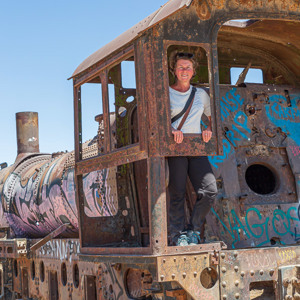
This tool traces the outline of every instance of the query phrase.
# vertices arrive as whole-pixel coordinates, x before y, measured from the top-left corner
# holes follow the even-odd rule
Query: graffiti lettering
[[[287,250],[282,250],[278,251],[278,255],[279,255],[281,261],[279,262],[284,263],[288,261],[291,261],[295,259],[296,259],[297,256],[295,251],[290,249],[285,249]]]
[[[297,216],[297,207],[291,207],[285,212],[280,209],[275,209],[272,214],[271,218],[268,216],[264,218],[260,211],[257,208],[253,207],[246,210],[245,222],[245,226],[238,216],[234,210],[231,210],[230,214],[227,218],[228,222],[227,226],[212,207],[211,212],[216,216],[226,231],[228,232],[232,239],[232,248],[235,248],[235,244],[241,240],[241,233],[243,233],[246,238],[251,239],[260,239],[260,243],[255,246],[262,246],[271,243],[270,234],[271,231],[281,237],[289,234],[296,240],[300,239],[300,234],[297,234],[296,228],[300,223],[299,219]],[[292,224],[294,224],[295,228],[292,228]]]
[[[266,113],[269,119],[278,127],[279,127],[291,138],[299,145],[300,143],[300,138],[299,134],[300,128],[300,111],[297,107],[296,101],[299,101],[299,96],[297,96],[291,100],[291,105],[292,106],[288,107],[283,103],[287,100],[281,95],[273,95],[269,97],[270,104],[266,105]]]
[[[249,252],[248,254],[244,256],[242,260],[243,268],[247,268],[247,269],[251,268],[252,269],[265,268],[270,267],[276,265],[276,262],[274,258],[272,258],[272,255],[268,253],[262,255],[258,253],[253,252]]]
[[[298,156],[300,153],[300,147],[298,146],[289,146],[294,156]]]
[[[233,119],[234,123],[231,128],[227,128],[225,134],[227,139],[223,139],[223,155],[219,156],[209,157],[210,163],[216,168],[218,168],[218,164],[222,163],[224,160],[228,159],[229,155],[235,151],[231,146],[235,147],[237,146],[236,142],[241,140],[241,138],[247,140],[250,138],[246,135],[251,133],[251,130],[247,127],[248,119],[246,114],[241,110],[244,100],[240,95],[236,94],[236,88],[234,88],[225,94],[227,95],[220,100],[221,110],[221,118],[223,122],[228,116],[235,114]]]
[[[63,260],[64,259],[69,259],[71,260],[73,255],[77,256],[80,252],[80,245],[79,241],[75,240],[51,240],[41,247],[39,251],[39,255],[46,257]]]
[[[225,97],[222,97],[221,102],[220,100],[221,108],[221,117],[222,121],[229,116],[230,112],[233,112],[238,110],[239,106],[243,105],[244,99],[240,99],[240,95],[236,95],[235,92],[236,92],[236,88],[235,88],[227,92]]]
[[[232,152],[233,151],[231,146],[229,142],[225,139],[224,138],[222,142],[223,144],[223,155],[217,156],[209,156],[209,160],[212,166],[215,166],[213,167],[218,168],[218,164],[222,163],[223,161],[227,159]]]

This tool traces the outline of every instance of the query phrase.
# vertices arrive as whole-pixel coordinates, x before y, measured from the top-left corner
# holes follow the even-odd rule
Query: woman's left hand
[[[204,130],[202,133],[202,137],[204,142],[206,143],[211,139],[212,135],[212,131],[210,130]]]

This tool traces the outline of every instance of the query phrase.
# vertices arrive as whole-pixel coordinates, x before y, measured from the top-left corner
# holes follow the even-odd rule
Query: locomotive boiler
[[[300,237],[300,138],[300,42],[298,34],[300,27],[300,6],[295,0],[253,1],[226,0],[222,1],[171,0],[154,13],[90,56],[73,73],[75,152],[39,153],[37,116],[34,112],[17,113],[18,149],[16,163],[0,170],[0,221],[2,237],[0,241],[0,290],[3,298],[18,297],[38,299],[179,299],[266,299],[300,299],[300,249],[298,245]],[[201,234],[206,243],[186,246],[171,246],[168,234],[168,156],[194,156],[207,155],[217,178],[218,196],[206,219],[206,223]],[[193,52],[198,64],[192,84],[209,92],[212,113],[213,137],[209,143],[204,143],[198,134],[186,134],[182,144],[175,144],[172,136],[168,85],[175,81],[167,63],[173,51]],[[83,141],[82,108],[90,103],[85,86],[96,87],[102,109],[95,113],[99,125],[97,135],[87,142]],[[187,182],[185,213],[188,220],[196,197],[190,182]],[[128,87],[125,78],[131,74],[135,82]],[[204,117],[201,124],[205,128],[207,121]]]

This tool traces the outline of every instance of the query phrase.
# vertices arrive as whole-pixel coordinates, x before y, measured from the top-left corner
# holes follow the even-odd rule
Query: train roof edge
[[[83,72],[111,54],[122,47],[131,42],[135,39],[142,33],[184,7],[188,7],[193,0],[170,0],[163,5],[157,10],[144,19],[104,46],[92,54],[81,63],[76,69],[72,75],[69,79],[73,78]]]

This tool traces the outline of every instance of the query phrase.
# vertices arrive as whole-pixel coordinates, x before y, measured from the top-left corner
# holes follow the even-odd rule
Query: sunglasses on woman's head
[[[184,52],[180,52],[176,54],[176,57],[181,58],[185,57],[190,59],[193,58],[194,54],[192,53]]]

